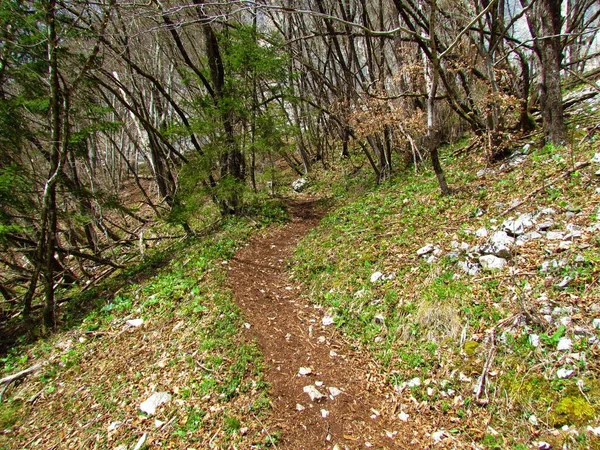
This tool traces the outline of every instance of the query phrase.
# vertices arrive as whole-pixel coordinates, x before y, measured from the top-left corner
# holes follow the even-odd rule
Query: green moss
[[[22,411],[21,406],[19,402],[14,402],[6,404],[0,404],[0,430],[10,429],[19,421]]]
[[[476,353],[476,351],[480,344],[478,342],[474,341],[466,341],[464,344],[464,350],[467,356],[471,357],[472,356]]]
[[[550,424],[556,427],[564,425],[582,425],[593,419],[596,414],[596,411],[594,407],[588,403],[586,399],[580,396],[568,396],[561,399],[550,414]]]

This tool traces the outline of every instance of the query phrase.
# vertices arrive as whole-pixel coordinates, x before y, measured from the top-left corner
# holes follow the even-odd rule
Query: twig
[[[531,198],[551,185],[561,177],[566,177],[576,171],[586,167],[590,165],[589,161],[584,162],[580,162],[570,169],[555,176],[550,180],[524,197],[523,199],[514,205],[503,211],[499,216],[503,216],[511,212],[522,205],[526,202]]]
[[[477,384],[474,390],[475,397],[480,404],[486,404],[490,401],[487,397],[487,376],[493,360],[495,353],[496,349],[495,338],[495,327],[491,334],[491,346],[486,359],[481,375],[479,376]],[[485,392],[486,394],[486,399],[481,401],[481,395]]]
[[[2,401],[2,399],[9,385],[13,382],[25,377],[30,374],[40,369],[43,366],[40,364],[36,364],[28,368],[12,375],[0,379],[0,385],[4,385],[4,386],[0,395],[0,404]]]

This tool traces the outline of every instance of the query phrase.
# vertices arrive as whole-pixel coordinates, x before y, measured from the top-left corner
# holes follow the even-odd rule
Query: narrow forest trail
[[[408,424],[393,418],[398,412],[392,398],[381,394],[373,365],[351,350],[343,341],[333,325],[323,325],[323,313],[301,297],[301,287],[292,282],[286,270],[286,261],[299,241],[309,230],[317,225],[323,214],[313,201],[291,203],[292,222],[282,227],[270,230],[267,234],[255,238],[230,261],[228,277],[230,287],[250,326],[247,331],[249,339],[256,339],[263,353],[266,365],[266,377],[271,386],[271,397],[273,401],[273,417],[282,436],[276,448],[285,449],[338,449],[373,448],[383,449],[414,448],[409,444],[413,435]],[[303,388],[311,384],[326,397],[313,402]],[[312,373],[305,376],[298,374],[301,367],[311,369]],[[335,388],[339,389],[342,393],[337,396]]]

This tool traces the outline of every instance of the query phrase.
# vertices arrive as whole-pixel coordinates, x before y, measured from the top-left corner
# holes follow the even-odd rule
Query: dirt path
[[[397,412],[392,398],[378,394],[378,383],[372,373],[369,362],[352,352],[340,338],[333,325],[323,326],[323,312],[308,304],[300,295],[300,288],[291,281],[286,271],[286,261],[302,236],[318,224],[322,214],[311,201],[291,204],[293,220],[287,225],[256,238],[238,252],[229,265],[229,283],[250,327],[248,331],[250,338],[256,339],[262,350],[267,364],[267,380],[271,385],[275,419],[283,436],[277,447],[281,449],[334,449],[377,448],[381,449],[414,448],[410,443],[412,435],[403,422],[393,418]],[[311,384],[327,398],[312,401],[303,388]],[[312,373],[305,376],[298,375],[301,367],[310,368]],[[334,395],[337,391],[330,388],[338,388],[343,393]]]

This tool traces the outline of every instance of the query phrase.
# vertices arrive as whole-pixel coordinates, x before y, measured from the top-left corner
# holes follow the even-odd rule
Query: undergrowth
[[[168,247],[151,252],[138,264],[115,276],[96,289],[74,295],[69,307],[62,312],[62,331],[33,344],[16,346],[2,361],[7,374],[39,362],[45,364],[40,372],[8,390],[0,409],[0,449],[62,448],[112,448],[121,445],[133,446],[147,432],[148,445],[167,448],[203,447],[207,443],[220,449],[235,446],[265,448],[277,441],[263,425],[270,405],[260,352],[254,343],[248,342],[242,337],[244,320],[226,285],[227,262],[239,246],[264,225],[285,220],[286,213],[279,203],[248,211],[253,217],[226,220],[216,229],[202,238],[188,238]],[[168,392],[173,399],[158,409],[155,416],[146,416],[138,406],[154,392]],[[142,319],[143,323],[137,327],[126,324],[131,319]]]

